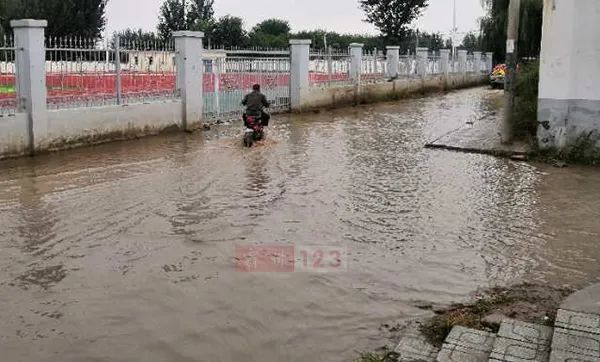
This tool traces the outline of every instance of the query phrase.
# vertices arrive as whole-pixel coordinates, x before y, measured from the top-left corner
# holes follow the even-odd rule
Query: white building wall
[[[539,143],[542,148],[568,148],[585,136],[600,145],[600,0],[545,0],[544,18],[540,73],[540,81],[538,115],[540,126],[538,134]]]

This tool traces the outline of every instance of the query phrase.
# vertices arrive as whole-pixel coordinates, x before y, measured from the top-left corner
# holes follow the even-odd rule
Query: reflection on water
[[[83,360],[138,361],[336,361],[351,360],[358,351],[380,346],[379,325],[413,317],[423,313],[409,305],[411,300],[427,300],[440,303],[458,300],[479,287],[524,281],[582,285],[599,279],[600,172],[587,168],[557,169],[489,157],[423,149],[422,145],[469,122],[482,122],[496,116],[496,92],[476,88],[427,98],[306,115],[278,115],[266,141],[251,150],[242,147],[239,127],[222,127],[205,134],[164,136],[0,163],[0,301],[0,342],[5,360],[44,361],[79,361]],[[348,272],[332,274],[236,274],[234,266],[235,245],[280,244],[344,246],[350,251]]]

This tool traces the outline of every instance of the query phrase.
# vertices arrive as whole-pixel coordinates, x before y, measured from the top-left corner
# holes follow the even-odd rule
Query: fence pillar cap
[[[451,51],[451,49],[440,49],[440,51],[439,49],[440,53],[450,53]]]
[[[386,49],[391,50],[399,50],[400,48],[400,46],[390,45],[386,46]]]
[[[495,54],[492,52],[487,52],[485,53],[489,56]]]
[[[419,51],[429,51],[429,48],[425,47],[417,47],[416,50]]]
[[[483,52],[481,51],[474,51],[473,54],[483,54]]]
[[[173,33],[173,37],[178,38],[202,38],[204,37],[204,33],[202,32],[188,31],[177,31]]]
[[[312,44],[312,40],[308,39],[290,39],[289,42],[290,45],[310,45]]]
[[[360,43],[351,43],[349,46],[349,47],[354,48],[363,48],[364,46],[364,44]]]
[[[49,25],[47,20],[24,19],[18,19],[20,20],[14,20],[10,21],[10,24],[12,28],[45,28]]]
[[[459,49],[458,51],[459,53],[468,54],[468,50],[464,49]]]

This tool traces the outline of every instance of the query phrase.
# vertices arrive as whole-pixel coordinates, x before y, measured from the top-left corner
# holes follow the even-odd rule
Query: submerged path
[[[600,278],[600,223],[600,172],[592,168],[559,169],[491,157],[423,149],[423,145],[468,123],[500,115],[496,107],[498,92],[477,88],[419,99],[305,115],[277,115],[266,143],[250,150],[242,148],[239,126],[222,126],[204,134],[162,136],[0,163],[0,348],[4,361],[345,361],[382,344],[381,324],[397,322],[423,313],[409,303],[412,299],[441,303],[460,300],[479,287],[528,281],[579,286]],[[261,244],[345,247],[349,253],[347,270],[334,273],[236,273],[236,247]]]

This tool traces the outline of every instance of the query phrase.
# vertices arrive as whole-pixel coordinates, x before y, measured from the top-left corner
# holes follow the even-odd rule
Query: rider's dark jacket
[[[265,95],[258,91],[253,91],[245,96],[242,102],[242,105],[246,106],[246,112],[250,115],[260,115],[264,108],[271,107]]]

